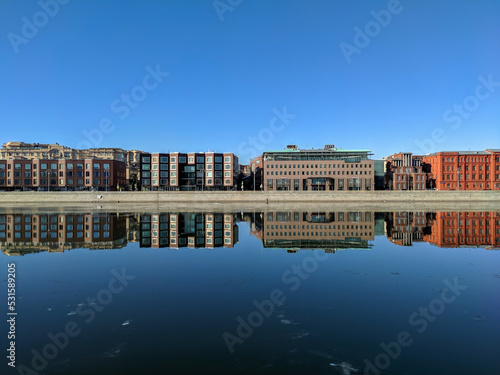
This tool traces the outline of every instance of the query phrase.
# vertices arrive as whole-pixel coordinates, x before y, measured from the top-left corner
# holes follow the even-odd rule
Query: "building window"
[[[344,179],[338,179],[338,190],[344,190]]]

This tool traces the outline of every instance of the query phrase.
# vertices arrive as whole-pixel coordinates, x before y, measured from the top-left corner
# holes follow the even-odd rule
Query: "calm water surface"
[[[500,252],[500,212],[427,213],[423,212],[282,212],[198,213],[94,213],[0,212],[1,288],[6,302],[8,264],[16,263],[16,369],[9,367],[4,355],[1,374],[427,374],[500,374]],[[9,343],[7,336],[8,325],[4,322],[0,341],[5,353]]]

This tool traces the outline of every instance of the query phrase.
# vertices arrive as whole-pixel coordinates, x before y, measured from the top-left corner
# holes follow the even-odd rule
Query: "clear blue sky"
[[[153,152],[210,150],[236,152],[244,162],[258,150],[280,149],[289,143],[309,148],[332,144],[341,147],[371,149],[377,159],[398,151],[477,150],[500,147],[500,1],[422,0],[405,1],[237,0],[76,1],[41,0],[43,7],[36,1],[1,0],[0,5],[0,141],[55,142],[73,147],[84,145],[135,148]],[[146,77],[156,69],[156,77]],[[91,132],[91,141],[83,132]],[[370,35],[359,36],[359,30]]]

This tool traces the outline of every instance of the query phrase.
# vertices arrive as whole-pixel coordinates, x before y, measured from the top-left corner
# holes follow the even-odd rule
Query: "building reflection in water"
[[[390,241],[396,245],[403,246],[412,246],[414,242],[422,242],[425,234],[429,234],[433,219],[433,213],[419,212],[413,212],[403,211],[401,212],[389,212],[385,214],[385,234]]]
[[[265,248],[285,248],[290,252],[294,252],[300,249],[323,249],[328,252],[333,252],[340,249],[367,249],[371,247],[370,241],[374,239],[375,217],[374,212],[267,212],[262,215],[261,237]]]
[[[124,247],[127,243],[126,235],[127,231],[125,218],[115,214],[106,213],[92,214],[62,214],[58,213],[48,214],[0,214],[0,248],[4,254],[15,255],[45,251],[52,252],[62,252],[66,250],[78,248],[101,249],[116,249]]]
[[[77,248],[100,249],[118,249],[136,241],[140,247],[163,248],[200,248],[233,247],[239,240],[238,223],[245,220],[249,226],[250,234],[260,240],[265,248],[285,249],[289,252],[296,252],[301,249],[322,249],[328,252],[344,249],[370,249],[375,236],[385,235],[393,244],[401,246],[411,246],[416,242],[425,242],[441,247],[481,247],[487,249],[500,249],[500,212],[440,212],[434,213],[405,211],[384,213],[368,211],[304,212],[280,211],[273,212],[218,213],[210,212],[177,212],[121,214],[109,213],[78,214],[72,213],[36,213],[32,214],[12,213],[0,214],[0,248],[5,255],[21,255],[40,252],[60,252]]]
[[[139,219],[140,225],[140,246],[157,248],[164,247],[177,248],[181,247],[200,248],[233,247],[238,241],[238,228],[236,225],[236,214],[210,213],[161,213],[157,214],[141,214]]]
[[[442,247],[449,247],[453,248],[460,247],[483,247],[490,250],[500,248],[500,212],[439,212],[434,214],[434,220],[429,232],[424,237],[424,241]]]

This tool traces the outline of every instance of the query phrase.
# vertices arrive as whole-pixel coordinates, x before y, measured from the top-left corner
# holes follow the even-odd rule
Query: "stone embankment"
[[[500,191],[336,191],[332,192],[326,191],[294,192],[290,191],[269,192],[235,191],[219,191],[215,192],[0,192],[0,207],[34,207],[32,206],[107,208],[115,207],[121,210],[147,206],[157,206],[161,208],[180,208],[185,207],[194,208],[199,207],[206,208],[221,205],[238,209],[278,209],[282,207],[302,209],[309,208],[335,209],[340,207],[366,209],[396,210],[399,208],[407,210],[423,209],[434,210],[458,210],[463,209],[492,210],[500,210]]]

